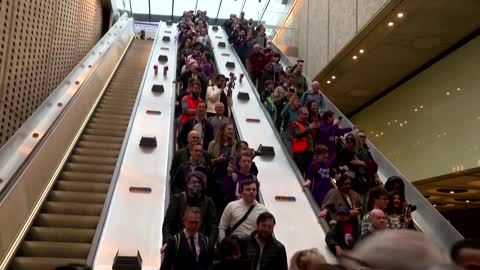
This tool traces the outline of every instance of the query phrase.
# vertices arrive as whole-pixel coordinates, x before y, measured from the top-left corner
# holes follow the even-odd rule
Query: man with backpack
[[[165,255],[160,270],[183,270],[187,269],[202,270],[208,270],[212,268],[212,256],[210,248],[209,238],[198,232],[201,225],[201,210],[197,207],[189,207],[185,212],[183,223],[185,229],[180,232],[169,239],[166,248]]]

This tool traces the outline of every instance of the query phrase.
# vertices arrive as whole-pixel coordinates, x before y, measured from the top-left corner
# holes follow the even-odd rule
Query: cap
[[[350,210],[346,207],[338,207],[336,210],[336,214],[349,214],[350,212]]]

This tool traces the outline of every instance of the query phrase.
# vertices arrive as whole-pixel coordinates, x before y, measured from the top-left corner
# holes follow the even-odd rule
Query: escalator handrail
[[[78,95],[83,91],[90,80],[96,73],[110,51],[121,37],[130,21],[125,13],[116,23],[98,42],[45,100],[0,149],[0,191],[0,201],[4,200],[9,192],[8,192],[15,184],[18,177],[34,156],[36,152],[68,109]]]
[[[396,167],[368,140],[367,144],[372,155],[384,177],[380,177],[384,182],[391,176],[399,176],[404,180],[405,186],[405,195],[408,202],[417,206],[417,210],[412,213],[412,217],[417,227],[422,231],[434,237],[442,245],[447,248],[457,241],[463,238],[459,232],[447,221],[437,209],[433,207],[430,203]],[[353,126],[352,122],[329,100],[327,96],[322,93],[324,99],[324,103],[327,109],[333,111],[335,115],[343,117],[342,126]],[[285,67],[294,65],[285,54],[272,43],[272,49],[281,55],[281,62]],[[310,90],[312,81],[304,73],[303,75],[307,80],[307,81]]]

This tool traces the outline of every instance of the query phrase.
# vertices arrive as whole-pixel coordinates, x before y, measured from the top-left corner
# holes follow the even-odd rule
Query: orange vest
[[[297,138],[293,137],[292,147],[292,151],[293,153],[304,152],[308,149],[308,136],[311,136],[309,135],[306,136],[302,138]],[[300,130],[302,132],[304,132],[306,129],[303,124],[297,121],[296,121],[291,125],[296,125]],[[292,127],[293,130],[293,126]]]
[[[192,110],[196,110],[196,109],[198,102],[202,101],[203,100],[199,97],[198,96],[197,100],[194,100],[191,95],[187,95],[183,98],[186,98],[188,102],[188,109]],[[195,115],[196,114],[191,115],[183,113],[182,112],[181,121],[182,125],[184,123],[189,119]],[[183,102],[183,99],[182,100]]]

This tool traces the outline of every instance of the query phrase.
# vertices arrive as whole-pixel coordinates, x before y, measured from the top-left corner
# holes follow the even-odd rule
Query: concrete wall
[[[389,0],[299,0],[292,13],[292,16],[287,21],[275,42],[287,55],[307,60],[305,66],[305,71],[309,78],[314,78],[327,64],[373,17]]]

